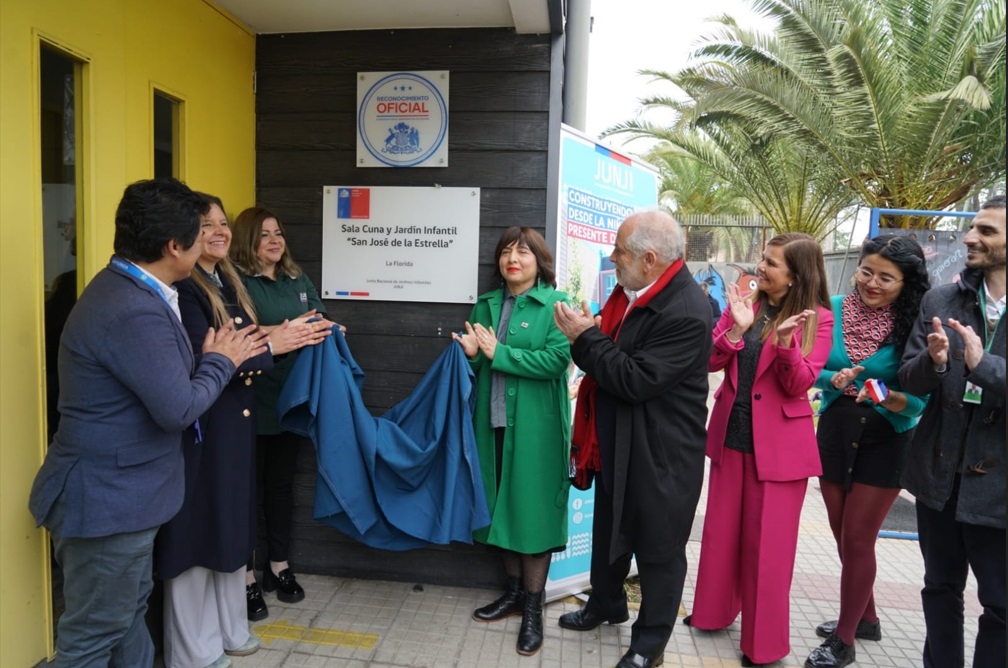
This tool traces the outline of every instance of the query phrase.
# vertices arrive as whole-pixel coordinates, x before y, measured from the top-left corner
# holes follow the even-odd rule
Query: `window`
[[[60,336],[67,317],[77,298],[78,290],[77,261],[81,221],[81,169],[82,87],[84,63],[43,42],[40,48],[40,138],[43,236],[44,290],[44,343],[46,370],[47,421],[49,437],[55,432],[59,419],[57,408],[58,391],[57,356]]]
[[[153,96],[153,112],[154,144],[153,164],[155,177],[170,177],[181,178],[181,166],[179,145],[181,109],[181,102],[160,91],[155,90]]]

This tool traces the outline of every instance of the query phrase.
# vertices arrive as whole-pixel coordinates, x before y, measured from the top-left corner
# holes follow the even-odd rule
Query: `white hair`
[[[662,262],[670,263],[684,257],[684,242],[680,226],[672,216],[663,210],[645,210],[632,215],[627,220],[633,219],[635,226],[627,237],[626,242],[627,249],[637,257],[651,249]]]

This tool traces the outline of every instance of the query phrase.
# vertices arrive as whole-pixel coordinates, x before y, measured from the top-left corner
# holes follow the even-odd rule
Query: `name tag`
[[[963,397],[963,403],[980,404],[982,401],[982,387],[979,386],[967,380]]]

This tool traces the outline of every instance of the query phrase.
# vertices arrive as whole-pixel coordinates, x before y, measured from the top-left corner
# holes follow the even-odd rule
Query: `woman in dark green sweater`
[[[288,563],[293,504],[293,482],[298,454],[306,439],[280,429],[275,407],[279,393],[296,360],[297,352],[275,358],[274,369],[256,380],[257,410],[257,477],[262,490],[268,558],[261,582],[266,592],[276,591],[279,601],[293,603],[302,600],[305,595]],[[329,331],[334,324],[328,320],[325,309],[312,283],[294,261],[286,245],[283,229],[276,215],[265,208],[255,207],[242,211],[234,221],[231,258],[244,274],[243,281],[254,304],[260,326],[267,330],[289,321],[317,319],[313,324],[319,333]],[[250,560],[246,578],[249,619],[254,621],[266,618],[268,612],[254,577]]]

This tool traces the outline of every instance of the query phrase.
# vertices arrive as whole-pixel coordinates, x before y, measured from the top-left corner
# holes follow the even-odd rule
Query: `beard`
[[[966,266],[970,268],[987,270],[992,269],[1004,268],[1006,265],[1006,250],[1003,246],[1000,250],[993,250],[986,246],[983,251],[979,256],[972,260],[967,256],[966,262]]]
[[[635,268],[620,269],[617,275],[617,282],[626,289],[637,290],[643,287],[647,284],[644,279],[644,274]]]

